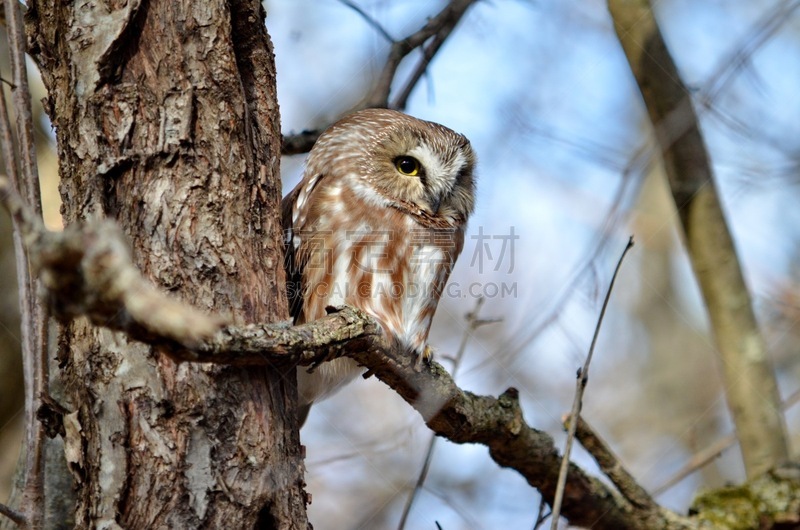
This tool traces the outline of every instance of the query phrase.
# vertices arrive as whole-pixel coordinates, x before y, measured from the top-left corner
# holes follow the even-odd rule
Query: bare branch
[[[430,44],[422,48],[422,56],[415,69],[400,91],[399,95],[395,98],[390,107],[397,110],[401,110],[405,109],[409,97],[419,81],[426,72],[431,61],[449,36],[455,25],[442,28],[441,32],[436,34],[431,40]]]
[[[4,504],[0,503],[0,514],[1,514],[7,517],[16,524],[23,528],[27,526],[28,523],[26,517],[21,513],[15,510]]]
[[[20,181],[20,190],[28,204],[32,206],[36,213],[40,215],[42,211],[35,146],[31,99],[28,83],[25,56],[26,45],[24,25],[20,3],[15,0],[5,0],[5,12],[8,24],[8,36],[12,73],[13,88],[12,92],[20,151],[22,177]]]
[[[371,369],[377,378],[392,388],[421,414],[426,423],[436,434],[456,443],[480,443],[488,447],[491,456],[499,465],[516,470],[551,503],[554,498],[560,461],[559,455],[550,436],[527,425],[524,421],[516,389],[509,389],[498,398],[476,395],[459,389],[446,371],[435,362],[429,369],[416,372],[413,367],[413,360],[390,351],[373,350],[366,352],[350,351],[348,355]],[[663,511],[636,510],[630,503],[596,479],[588,476],[577,466],[569,464],[570,480],[567,484],[562,509],[573,525],[618,529],[641,528],[688,528],[689,523],[677,517],[670,517]]]
[[[582,417],[577,417],[576,437],[598,464],[603,473],[608,477],[625,497],[633,504],[641,508],[654,509],[658,506],[646,491],[625,468],[607,444]],[[574,417],[569,417],[564,419],[571,424]]]
[[[284,155],[294,155],[309,152],[323,131],[318,129],[316,130],[305,130],[299,133],[295,134],[286,135],[282,137],[281,154]]]
[[[163,294],[145,280],[132,263],[128,247],[119,228],[111,221],[100,221],[80,227],[69,227],[62,232],[50,232],[44,229],[42,222],[26,206],[5,177],[0,177],[0,199],[18,225],[30,255],[33,268],[38,271],[58,317],[65,319],[85,314],[97,325],[129,333],[132,338],[146,341],[159,338],[167,345],[195,346],[210,337],[222,326],[222,320],[208,316]]]
[[[710,445],[694,455],[678,472],[665,482],[653,490],[653,495],[659,495],[680,482],[688,476],[700,469],[721,455],[723,451],[733,446],[736,442],[736,436],[733,432],[718,439]]]
[[[542,527],[542,526],[551,515],[551,511],[544,511],[547,507],[547,503],[543,495],[540,499],[539,507],[538,507],[536,520],[534,521],[534,525],[533,530],[537,530]]]
[[[29,220],[27,240],[36,254],[44,284],[60,319],[85,313],[95,324],[126,332],[130,337],[152,344],[175,359],[241,365],[271,365],[291,362],[312,366],[345,355],[357,361],[414,407],[434,432],[456,443],[479,443],[487,446],[493,459],[502,466],[515,469],[550,502],[554,497],[560,460],[551,437],[525,424],[515,388],[508,390],[498,398],[477,395],[461,390],[447,371],[437,363],[418,371],[413,358],[387,342],[376,321],[366,314],[348,306],[314,322],[294,327],[284,323],[222,328],[221,321],[165,296],[143,280],[132,264],[119,230],[106,220],[80,228],[69,227],[62,233],[46,233],[35,220]],[[686,528],[686,523],[665,511],[639,510],[600,481],[585,474],[579,467],[570,464],[570,481],[566,486],[563,509],[572,522],[602,529]],[[29,214],[5,178],[0,178],[0,198],[13,215],[24,220]]]
[[[427,477],[432,459],[436,439],[434,435],[430,439],[427,447],[424,461],[416,482],[405,504],[398,526],[398,530],[403,530],[406,526],[408,517],[419,492],[422,488]]]
[[[800,3],[796,0],[778,3],[755,23],[742,42],[737,42],[736,46],[719,63],[719,67],[702,89],[698,97],[701,105],[710,107],[719,94],[735,79],[737,73],[750,61],[752,57],[785,24],[792,20],[793,12],[800,7]]]
[[[670,478],[661,485],[657,487],[653,490],[653,495],[657,496],[679,483],[688,476],[702,468],[720,456],[722,452],[731,447],[737,442],[736,434],[732,433],[719,438],[705,448],[693,455],[689,461],[685,464]],[[788,397],[782,404],[783,411],[800,402],[800,389]]]
[[[722,361],[727,400],[736,426],[748,477],[753,477],[789,459],[786,431],[780,411],[779,393],[752,307],[752,300],[745,284],[734,244],[720,202],[709,160],[690,96],[669,53],[648,2],[609,0],[608,4],[617,33],[647,108],[661,151],[673,198],[681,219],[688,253],[708,310],[714,336]]]
[[[452,0],[441,12],[432,18],[428,22],[422,29],[402,40],[395,42],[392,46],[382,72],[375,87],[367,100],[367,107],[387,107],[391,88],[397,69],[404,58],[412,51],[421,46],[430,38],[438,34],[449,34],[461,19],[469,7],[474,4],[477,0]]]
[[[583,397],[588,380],[589,369],[599,333],[615,282],[623,261],[627,253],[633,245],[633,237],[631,236],[618,261],[610,282],[601,310],[589,350],[583,366],[577,373],[576,388],[570,418],[578,418],[582,408]],[[555,499],[552,505],[552,515],[551,526],[552,530],[557,530],[559,518],[569,470],[569,462],[571,450],[578,422],[570,421],[568,428],[568,433],[559,473]]]
[[[350,8],[358,14],[389,43],[394,43],[395,39],[389,34],[387,30],[372,17],[368,14],[359,6],[349,0],[337,0],[342,4]]]
[[[49,311],[37,296],[38,284],[35,273],[31,269],[31,259],[23,247],[18,219],[13,220],[23,341],[23,368],[25,380],[25,410],[26,414],[25,431],[25,461],[22,500],[28,527],[37,529],[42,527],[44,519],[44,426],[36,419],[36,412],[41,406],[41,399],[48,391],[48,326],[50,318]],[[4,94],[0,91],[0,98],[4,100],[0,106],[0,140],[8,174],[32,208],[36,219],[41,219],[42,209],[34,138],[34,127],[25,59],[26,40],[21,4],[16,0],[4,0],[12,79],[12,98],[15,112],[19,157],[15,155],[11,138],[10,125]],[[19,158],[19,171],[15,167]]]
[[[375,21],[356,5],[346,0],[338,0],[343,4],[355,10],[392,43],[387,60],[377,82],[358,109],[375,107],[384,108],[388,107],[400,110],[404,109],[411,92],[425,72],[430,62],[468,10],[478,0],[452,0],[435,16],[429,19],[425,26],[418,31],[402,40],[396,41]],[[389,99],[392,85],[399,66],[404,58],[414,50],[424,46],[422,56],[416,68],[401,90],[397,98],[390,104]],[[287,155],[305,153],[311,149],[324,128],[285,136],[282,143],[282,154]],[[427,47],[423,45],[433,37]]]

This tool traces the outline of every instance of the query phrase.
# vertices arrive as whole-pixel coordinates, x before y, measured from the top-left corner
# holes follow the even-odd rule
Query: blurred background
[[[442,48],[410,98],[407,113],[444,124],[468,136],[480,159],[477,210],[471,222],[465,247],[437,313],[430,340],[447,368],[467,334],[465,354],[455,378],[463,389],[494,395],[517,387],[528,423],[553,435],[563,445],[561,417],[571,406],[576,370],[584,361],[612,270],[630,235],[637,242],[623,265],[598,342],[584,404],[584,417],[609,443],[636,478],[667,507],[685,512],[696,492],[745,478],[737,445],[669,489],[662,488],[693,456],[733,431],[705,313],[681,240],[675,208],[652,148],[650,125],[603,1],[486,0],[472,7]],[[800,2],[771,0],[653,1],[663,33],[693,98],[755,307],[785,399],[800,388],[800,244]],[[373,379],[356,382],[314,408],[300,436],[307,447],[308,489],[314,497],[309,516],[317,528],[396,528],[404,504],[418,477],[431,435],[417,414],[381,383]],[[428,0],[271,0],[264,3],[277,61],[283,134],[324,127],[361,102],[382,69],[390,44],[367,20],[378,23],[396,40],[420,28],[447,3]],[[481,446],[459,446],[440,440],[435,447],[430,473],[410,513],[408,528],[533,528],[540,496],[515,472],[499,468]],[[7,216],[0,215],[0,499],[4,501],[19,444],[22,399],[12,250]],[[42,117],[40,161],[49,225],[59,226],[54,141],[46,117]],[[301,177],[304,155],[283,157],[284,192],[290,191]],[[502,320],[470,332],[466,317],[482,296],[481,317]],[[785,417],[796,449],[800,430],[800,409],[789,408]],[[413,68],[419,55],[411,55],[401,66],[398,86]],[[573,458],[592,473],[597,469],[578,446]]]

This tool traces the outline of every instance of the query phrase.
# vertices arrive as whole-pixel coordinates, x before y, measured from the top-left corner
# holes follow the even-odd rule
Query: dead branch
[[[385,28],[358,5],[350,0],[339,0],[340,3],[351,9],[355,12],[384,38],[387,42],[392,43],[396,41],[388,32]]]
[[[22,240],[22,230],[17,217],[12,220],[16,259],[22,334],[23,367],[25,386],[25,445],[22,489],[19,502],[23,509],[24,522],[20,523],[23,528],[42,529],[45,514],[44,483],[44,428],[35,415],[48,391],[48,326],[50,319],[49,311],[37,295],[39,284],[31,265],[31,255],[26,252]],[[16,119],[16,131],[19,156],[15,153],[7,107],[4,93],[0,90],[0,142],[7,173],[24,195],[33,212],[31,216],[40,220],[42,214],[41,197],[35,149],[33,120],[25,57],[26,43],[22,7],[17,0],[5,0],[4,5],[12,79],[12,98]]]
[[[15,510],[4,504],[0,503],[0,514],[1,514],[7,517],[13,522],[21,527],[25,527],[27,524],[27,519],[24,514]]]
[[[607,444],[585,420],[579,414],[576,425],[576,438],[598,464],[603,473],[611,480],[627,500],[640,508],[655,509],[657,505],[650,495],[646,491],[625,468]],[[565,423],[572,423],[573,416],[565,418]]]
[[[427,40],[436,35],[448,35],[461,19],[467,10],[477,0],[452,0],[442,11],[432,18],[428,22],[422,29],[402,40],[393,43],[387,61],[375,87],[367,100],[367,107],[387,106],[392,83],[396,74],[397,69],[402,61],[410,52],[424,44]],[[423,62],[428,63],[430,59],[423,58]]]
[[[32,266],[41,278],[57,317],[65,320],[83,315],[88,316],[94,324],[125,332],[133,338],[147,342],[158,337],[165,345],[189,347],[199,345],[222,326],[222,319],[210,317],[165,295],[146,281],[132,263],[129,248],[118,226],[109,221],[100,221],[80,227],[69,227],[62,232],[50,232],[25,204],[6,178],[0,176],[0,199],[17,224],[31,256]]]
[[[309,152],[318,139],[322,132],[321,128],[313,130],[305,130],[299,133],[286,135],[282,136],[281,155],[295,155]]]
[[[13,216],[24,223],[26,236],[57,317],[64,319],[86,314],[95,324],[122,331],[163,351],[178,361],[210,362],[239,365],[271,365],[292,362],[312,366],[343,355],[353,358],[412,405],[435,433],[456,443],[479,443],[487,446],[493,459],[500,465],[516,470],[551,503],[555,494],[560,457],[550,436],[525,424],[516,389],[509,389],[499,397],[476,395],[458,388],[449,372],[436,363],[420,371],[414,367],[414,360],[387,343],[377,323],[368,315],[353,308],[340,308],[327,317],[301,326],[291,327],[286,323],[223,327],[222,321],[168,297],[147,283],[134,267],[120,231],[109,220],[78,227],[67,227],[63,233],[47,232],[25,206],[5,178],[0,178],[0,199]],[[688,523],[661,509],[641,510],[572,463],[564,494],[563,513],[575,524],[601,529],[688,528]]]
[[[740,442],[747,475],[753,477],[788,460],[788,447],[777,386],[754,314],[750,295],[745,284],[734,244],[720,202],[709,160],[690,95],[667,48],[648,2],[642,1],[633,3],[620,0],[609,0],[608,4],[617,34],[643,97],[660,148],[673,197],[683,228],[687,250],[707,307],[714,335],[721,358],[727,398]]]
[[[717,439],[706,447],[696,453],[671,477],[659,486],[653,489],[653,495],[657,496],[671,488],[693,473],[701,469],[718,457],[726,450],[735,445],[737,439],[735,433],[730,433]],[[800,402],[800,389],[785,399],[782,404],[782,410],[784,411],[796,404]]]
[[[430,62],[468,10],[478,0],[451,0],[437,15],[429,19],[423,28],[401,40],[395,41],[379,24],[369,17],[357,6],[351,2],[343,1],[342,3],[359,13],[372,26],[392,43],[387,60],[377,82],[358,108],[385,107],[400,110],[404,109],[411,92],[427,69]],[[305,130],[300,133],[283,136],[281,154],[288,155],[309,152],[324,128],[317,130]],[[400,91],[399,95],[393,102],[389,101],[392,85],[401,62],[411,52],[422,46],[422,56],[414,70]]]
[[[633,237],[631,236],[617,263],[604,299],[587,356],[582,367],[578,369],[576,380],[576,387],[570,417],[578,418],[582,409],[583,397],[588,383],[590,366],[601,327],[610,299],[613,288],[623,261],[627,253],[633,246]],[[551,530],[557,530],[560,514],[569,468],[568,464],[570,457],[572,444],[575,437],[577,422],[573,421],[568,424],[568,432],[558,478],[556,493],[551,512]]]

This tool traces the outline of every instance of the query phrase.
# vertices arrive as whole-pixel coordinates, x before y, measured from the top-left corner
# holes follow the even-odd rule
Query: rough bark
[[[733,240],[725,218],[706,149],[689,93],[666,46],[648,2],[644,0],[608,0],[617,33],[645,103],[660,148],[673,197],[683,228],[687,250],[707,308],[714,336],[720,355],[728,403],[736,428],[748,477],[752,478],[788,460],[788,446],[777,385],[767,354],[765,343],[758,327]]]
[[[278,168],[280,143],[273,57],[259,1],[203,2],[155,0],[58,2],[47,0],[29,3],[28,24],[30,44],[48,89],[47,109],[56,128],[65,223],[110,216],[120,225],[132,247],[133,262],[154,285],[199,308],[223,314],[238,324],[286,319],[278,207],[280,196]],[[247,369],[173,362],[159,351],[78,318],[59,330],[59,361],[70,413],[64,417],[66,456],[78,487],[76,527],[127,528],[307,528],[299,438],[293,415],[296,399],[293,374],[261,367]]]

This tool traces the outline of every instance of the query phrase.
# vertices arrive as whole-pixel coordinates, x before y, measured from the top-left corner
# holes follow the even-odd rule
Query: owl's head
[[[351,114],[336,123],[322,134],[309,155],[306,176],[324,174],[352,180],[352,189],[364,199],[379,206],[391,206],[413,215],[439,219],[454,223],[463,223],[474,208],[475,183],[473,174],[475,155],[466,137],[438,124],[417,119],[397,111],[385,109],[366,109]]]

